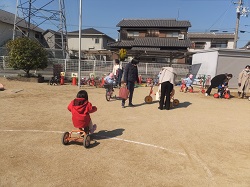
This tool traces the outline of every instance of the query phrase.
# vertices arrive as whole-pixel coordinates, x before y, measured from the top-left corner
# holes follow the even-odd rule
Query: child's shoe
[[[96,129],[97,129],[97,125],[95,124],[94,124],[92,129],[90,129],[90,134],[93,134]]]

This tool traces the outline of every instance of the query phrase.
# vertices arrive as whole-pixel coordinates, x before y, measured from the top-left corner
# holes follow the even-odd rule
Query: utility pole
[[[237,47],[238,35],[239,29],[239,25],[241,13],[242,4],[242,0],[239,0],[238,4],[237,2],[238,5],[236,9],[237,18],[236,21],[236,27],[235,32],[234,43],[233,48],[236,49]]]

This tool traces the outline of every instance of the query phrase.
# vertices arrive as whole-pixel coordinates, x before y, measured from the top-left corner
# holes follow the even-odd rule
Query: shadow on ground
[[[110,130],[112,131],[104,130],[102,130],[98,132],[91,135],[92,142],[93,141],[95,142],[91,144],[89,148],[92,148],[99,145],[101,143],[96,140],[108,139],[113,138],[114,138],[118,136],[120,136],[124,133],[122,132],[126,129],[119,128],[121,129]]]

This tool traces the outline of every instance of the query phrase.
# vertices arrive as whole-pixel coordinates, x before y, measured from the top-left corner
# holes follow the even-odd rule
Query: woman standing
[[[159,82],[161,86],[161,90],[160,105],[158,108],[158,109],[163,110],[163,109],[164,99],[165,101],[165,106],[166,110],[169,110],[170,108],[170,94],[172,91],[174,87],[175,82],[177,74],[175,70],[171,67],[163,67],[161,73],[160,72]],[[166,100],[165,98],[166,96]]]
[[[250,65],[247,65],[244,70],[240,72],[238,79],[238,86],[239,86],[238,90],[238,94],[239,98],[244,98],[246,94],[247,90],[248,91],[250,87]]]
[[[137,66],[139,62],[139,58],[133,58],[130,63],[127,64],[125,68],[124,75],[124,85],[127,86],[127,87],[129,91],[129,101],[128,106],[133,107],[134,107],[133,102],[132,104],[133,94],[134,90],[135,82],[138,82],[138,70]],[[122,108],[125,108],[125,99],[122,99]]]
[[[120,64],[120,61],[117,59],[115,59],[115,66],[114,64],[112,73],[114,74],[116,81],[116,83],[118,87],[121,87],[121,81],[123,72],[123,68]]]

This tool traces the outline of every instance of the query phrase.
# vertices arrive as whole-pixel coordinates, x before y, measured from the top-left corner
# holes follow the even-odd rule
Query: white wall
[[[103,49],[103,40],[102,38],[98,36],[99,37],[89,37],[87,38],[85,37],[81,39],[81,50],[90,50],[88,49],[92,50],[89,48],[93,48],[95,50]],[[68,46],[69,50],[77,50],[78,52],[79,48],[79,40],[78,36],[68,36]],[[95,41],[96,38],[99,38],[99,44],[96,44]]]
[[[210,75],[212,79],[216,74],[217,65],[218,59],[218,51],[211,51],[213,52],[198,53],[194,54],[192,59],[192,63],[193,67],[192,74],[196,75],[196,79],[199,75]]]

